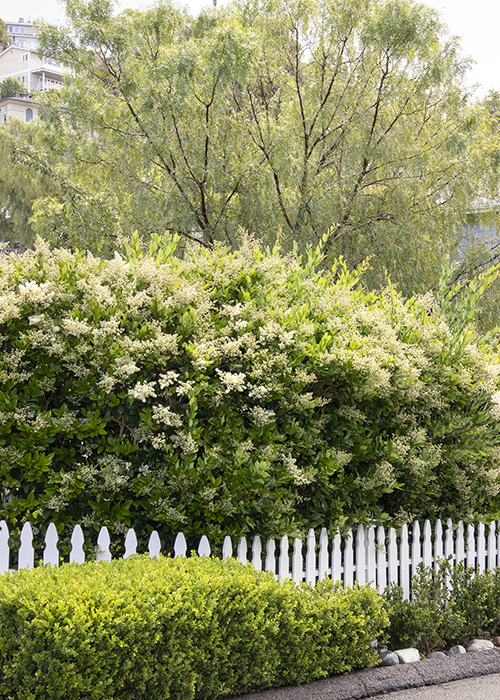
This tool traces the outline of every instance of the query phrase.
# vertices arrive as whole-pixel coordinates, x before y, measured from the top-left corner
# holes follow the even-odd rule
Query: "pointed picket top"
[[[418,567],[422,560],[422,551],[421,538],[420,523],[416,520],[413,525],[412,538],[411,554],[412,562],[411,572],[412,578],[417,572]]]
[[[110,550],[110,546],[111,542],[109,532],[106,526],[104,526],[100,529],[97,540],[98,550],[96,557],[96,561],[102,561],[111,562],[112,558]]]
[[[478,526],[477,545],[477,565],[480,573],[484,573],[485,569],[486,549],[485,524],[481,522]]]
[[[333,539],[332,547],[331,562],[331,577],[333,581],[342,581],[342,539],[340,533],[337,533]]]
[[[297,583],[302,582],[304,575],[303,563],[302,548],[302,542],[299,538],[295,538],[293,546],[292,565],[292,580]]]
[[[74,529],[72,534],[71,539],[72,548],[69,555],[70,563],[74,563],[81,564],[85,562],[85,554],[83,548],[84,541],[84,537],[82,529],[80,525],[76,525]]]
[[[18,554],[18,570],[26,568],[34,568],[34,549],[32,544],[33,534],[30,523],[26,522],[22,529],[20,537],[21,545]]]
[[[59,552],[57,547],[58,535],[56,527],[54,523],[50,523],[47,529],[45,537],[45,548],[43,554],[43,565],[49,564],[56,567],[59,565]]]
[[[308,532],[305,568],[305,579],[307,584],[315,585],[317,572],[316,565],[316,539],[314,530],[311,528]]]
[[[132,528],[127,531],[125,542],[125,552],[123,558],[125,559],[137,553],[137,537],[135,532]]]
[[[9,541],[9,532],[7,524],[5,521],[1,521],[0,524],[0,575],[5,572],[9,570],[9,565],[10,553],[8,541]]]
[[[359,585],[364,586],[366,582],[366,552],[365,531],[363,525],[359,525],[357,529],[356,540],[356,578]]]
[[[432,566],[432,534],[430,522],[429,520],[425,520],[424,526],[423,539],[423,555],[422,560],[423,566],[427,568]]]
[[[354,560],[353,543],[352,530],[348,530],[345,540],[343,573],[344,571],[344,587],[352,586],[354,579]]]
[[[387,585],[387,561],[386,538],[384,526],[379,526],[377,529],[377,575],[378,590],[379,594],[383,593]]]
[[[211,553],[211,550],[209,542],[207,536],[203,535],[201,539],[199,545],[198,550],[198,554],[200,557],[203,556],[207,556],[209,557]]]
[[[496,569],[497,555],[497,550],[496,525],[494,521],[490,525],[488,537],[488,550],[487,567],[490,571]]]
[[[238,543],[237,552],[237,557],[240,562],[247,565],[247,542],[245,537],[242,537]]]
[[[372,588],[376,588],[376,558],[375,535],[375,527],[371,526],[368,530],[367,537],[367,582]]]
[[[444,549],[444,556],[446,560],[450,560],[454,554],[454,540],[453,535],[454,535],[452,519],[448,518],[446,528],[445,540]]]
[[[459,521],[457,529],[456,538],[456,551],[455,564],[462,563],[465,559],[465,544],[464,525],[462,521]]]
[[[253,538],[252,551],[252,564],[256,570],[261,571],[262,569],[262,548],[261,539],[258,535]]]
[[[286,535],[281,538],[280,543],[280,552],[279,557],[278,570],[279,576],[281,580],[285,580],[289,578],[289,545],[288,537]]]
[[[410,570],[410,555],[408,533],[408,527],[406,522],[401,529],[400,546],[400,584],[403,590],[404,599],[409,601],[410,595],[410,585],[411,581]]]
[[[178,533],[175,540],[174,545],[174,557],[185,557],[187,550],[187,543],[185,537],[183,533]]]
[[[159,558],[161,551],[161,541],[158,533],[156,530],[151,533],[148,543],[148,550],[150,558]]]
[[[225,536],[223,543],[222,552],[222,559],[231,558],[233,554],[233,548],[232,541],[230,536]]]
[[[469,523],[467,526],[467,537],[466,554],[466,558],[467,566],[474,568],[476,564],[476,559],[475,536],[475,530],[474,525]]]
[[[276,545],[274,539],[269,539],[266,544],[266,548],[265,571],[269,571],[276,575],[276,560],[275,553]]]
[[[318,575],[319,580],[322,580],[328,576],[329,553],[328,550],[329,543],[327,529],[323,527],[320,534],[320,541]]]
[[[387,555],[388,561],[388,583],[390,586],[399,585],[398,572],[398,552],[396,530],[390,527],[388,535],[388,551]]]

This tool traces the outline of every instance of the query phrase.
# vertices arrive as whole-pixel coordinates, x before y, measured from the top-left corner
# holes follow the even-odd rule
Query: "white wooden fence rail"
[[[350,530],[343,539],[339,533],[329,540],[325,527],[321,531],[318,543],[314,531],[310,529],[305,545],[299,538],[290,543],[286,535],[278,543],[271,539],[264,544],[259,536],[254,537],[250,547],[245,537],[239,540],[235,553],[230,536],[223,539],[222,558],[235,556],[243,563],[251,562],[256,569],[270,571],[278,578],[313,583],[326,577],[343,582],[344,586],[352,585],[355,580],[361,585],[368,583],[381,593],[388,584],[402,585],[406,599],[410,597],[411,579],[420,564],[437,567],[438,559],[449,558],[453,565],[461,562],[482,572],[500,566],[500,520],[487,526],[482,523],[476,525],[459,523],[455,527],[449,519],[444,534],[442,522],[438,520],[433,529],[428,519],[421,530],[419,522],[403,527],[399,536],[393,528],[373,527],[364,528],[361,524],[353,534]],[[34,564],[33,532],[30,524],[26,523],[21,531],[17,562],[17,569],[32,568]],[[45,534],[45,546],[43,552],[43,565],[59,566],[61,558],[58,549],[58,534],[54,524],[50,524]],[[85,562],[84,536],[80,525],[76,525],[71,536],[70,562],[81,563]],[[0,524],[0,574],[10,570],[11,554],[9,547],[9,531],[3,520]],[[98,549],[97,560],[111,561],[110,538],[107,527],[100,530],[97,540]],[[134,530],[130,529],[125,538],[124,559],[136,553],[138,544]],[[148,539],[149,557],[157,557],[161,549],[160,537],[155,530]],[[174,546],[174,557],[187,555],[187,544],[183,533],[178,533]],[[197,551],[200,556],[210,556],[211,549],[207,536],[202,536]]]

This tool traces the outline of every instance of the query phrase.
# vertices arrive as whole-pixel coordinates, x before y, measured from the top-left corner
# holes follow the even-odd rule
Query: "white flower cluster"
[[[232,391],[242,392],[245,387],[245,383],[246,375],[243,373],[236,373],[226,372],[216,369],[216,371],[221,381],[226,387],[225,393],[229,393]]]
[[[129,390],[128,394],[130,398],[137,399],[145,403],[149,397],[153,397],[153,398],[157,396],[155,388],[156,382],[138,382],[135,387]]]
[[[258,427],[262,427],[274,421],[275,417],[275,413],[271,410],[267,410],[259,406],[255,406],[251,408],[250,407],[249,412],[254,422]]]

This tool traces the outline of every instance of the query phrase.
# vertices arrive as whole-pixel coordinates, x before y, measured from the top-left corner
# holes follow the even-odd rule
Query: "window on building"
[[[32,108],[27,108],[26,111],[26,122],[29,122],[32,118],[33,120],[33,112]]]
[[[28,55],[27,53],[22,55],[22,61],[28,61]]]
[[[25,27],[20,27],[20,33],[23,34],[25,33]]]
[[[19,27],[17,26],[14,27],[14,32],[17,33],[19,33]]]
[[[8,32],[11,33],[13,32],[13,26],[9,25],[8,28]]]

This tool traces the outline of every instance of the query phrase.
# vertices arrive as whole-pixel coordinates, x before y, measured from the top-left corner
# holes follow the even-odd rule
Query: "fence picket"
[[[385,531],[382,525],[377,528],[377,572],[378,592],[382,594],[387,585],[387,554],[385,538]]]
[[[459,521],[456,537],[456,554],[455,563],[457,564],[463,562],[465,559],[465,546],[464,525],[462,521]]]
[[[266,546],[266,550],[265,571],[267,572],[269,571],[276,575],[276,568],[275,545],[275,541],[272,539],[268,539]]]
[[[322,580],[328,576],[328,561],[329,557],[328,548],[329,541],[326,527],[321,529],[320,538],[319,560],[318,563],[318,579]]]
[[[43,554],[43,565],[49,564],[56,567],[59,565],[59,552],[57,548],[58,536],[56,527],[54,523],[50,523],[47,529],[45,537],[45,548]]]
[[[357,529],[356,540],[356,579],[360,586],[364,586],[366,582],[366,552],[365,531],[363,525],[359,525]]]
[[[422,562],[424,567],[430,567],[432,564],[432,541],[431,526],[429,520],[425,520],[424,526],[423,541],[423,551]]]
[[[83,532],[80,525],[76,525],[74,529],[72,534],[71,539],[72,548],[70,552],[70,563],[75,563],[80,564],[84,563],[85,559],[85,554],[83,548],[84,541],[84,537]]]
[[[331,562],[332,560],[331,569],[331,577],[333,581],[342,581],[342,567],[341,536],[338,532],[333,539],[332,547]]]
[[[400,562],[400,584],[403,589],[404,597],[406,600],[410,598],[410,584],[411,580],[410,565],[410,553],[408,535],[408,527],[406,523],[402,526],[400,545],[400,554],[399,558]]]
[[[290,573],[289,568],[289,543],[288,538],[285,534],[280,541],[280,550],[278,566],[279,576],[280,580],[285,580],[289,578]]]
[[[445,559],[453,561],[454,555],[453,527],[451,519],[447,519],[447,526],[445,538],[445,542],[444,553]]]
[[[123,558],[125,559],[137,553],[137,537],[135,532],[133,529],[129,529],[126,535],[125,542],[125,552]]]
[[[442,560],[444,552],[443,545],[443,539],[442,524],[440,519],[438,519],[435,524],[434,553],[434,567],[436,572],[439,565],[437,560]]]
[[[20,537],[21,545],[18,554],[18,570],[25,568],[34,568],[34,549],[32,545],[33,533],[30,523],[25,523],[22,529]]]
[[[314,530],[311,528],[308,533],[307,542],[306,556],[305,577],[306,583],[314,585],[316,581],[316,540]]]
[[[110,544],[111,544],[109,532],[107,527],[103,526],[100,530],[97,541],[98,549],[96,557],[96,561],[105,561],[110,562],[112,558],[110,550]]]
[[[258,535],[254,537],[252,547],[252,564],[258,571],[262,571],[262,548],[261,539]]]
[[[500,521],[498,521],[496,529],[497,535],[497,566],[500,566]]]
[[[399,585],[398,568],[398,551],[396,533],[395,528],[390,528],[389,531],[388,558],[388,573],[389,585]]]
[[[178,533],[175,540],[174,545],[174,558],[179,557],[185,557],[187,552],[187,543],[185,537],[183,533]]]
[[[412,538],[411,556],[412,560],[411,570],[412,578],[417,572],[418,567],[422,560],[422,551],[421,538],[420,523],[416,520],[413,525]]]
[[[231,536],[225,536],[223,543],[222,552],[222,559],[231,558],[233,553],[233,548],[232,541],[230,537]]]
[[[161,550],[161,543],[159,535],[156,530],[151,533],[148,543],[148,550],[150,558],[159,558]]]
[[[7,524],[5,521],[1,521],[0,524],[0,575],[5,572],[9,570],[10,559],[9,538],[9,532]]]
[[[366,560],[367,572],[367,582],[372,588],[376,588],[376,577],[375,532],[374,525],[368,528],[367,539]]]
[[[302,542],[299,538],[295,538],[294,540],[292,560],[292,580],[297,583],[302,582],[304,575],[303,565],[302,548]]]
[[[209,557],[211,553],[211,550],[209,542],[207,536],[203,535],[201,539],[198,548],[198,554],[200,557],[205,556]]]
[[[486,552],[485,531],[485,527],[484,523],[479,523],[477,535],[477,563],[480,573],[484,573],[485,569]]]
[[[242,537],[239,542],[238,544],[237,551],[237,555],[238,561],[239,561],[244,564],[248,563],[247,562],[247,542],[245,537]]]
[[[466,561],[468,567],[474,567],[476,562],[475,532],[475,528],[472,524],[468,524],[467,529],[467,540]]]
[[[493,570],[496,566],[496,525],[494,521],[490,523],[488,535],[487,554],[487,567],[489,571]]]
[[[344,563],[343,567],[344,579],[344,587],[351,586],[353,585],[354,566],[353,537],[352,536],[352,530],[349,530],[347,534],[345,542],[344,555]]]

